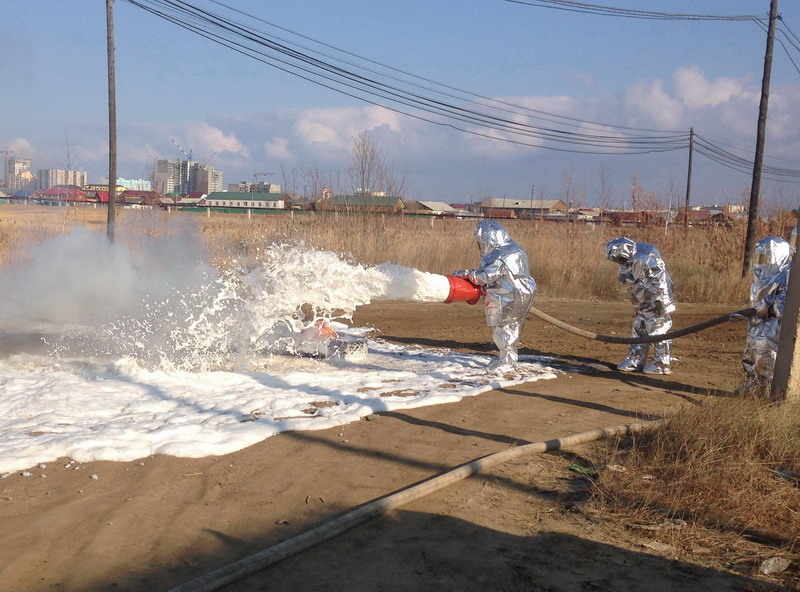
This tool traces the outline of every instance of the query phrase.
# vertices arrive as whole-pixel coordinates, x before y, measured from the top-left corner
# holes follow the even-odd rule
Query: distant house
[[[730,226],[738,219],[725,209],[720,210],[704,209],[691,209],[687,212],[682,209],[675,217],[676,223],[682,223],[687,222],[687,213],[688,215],[688,224],[695,226]]]
[[[196,207],[206,205],[206,195],[201,192],[193,192],[183,196],[177,198],[177,205],[180,207]]]
[[[517,214],[515,210],[511,209],[493,208],[481,208],[484,217],[494,219],[513,219],[517,218]]]
[[[140,205],[144,206],[161,205],[162,196],[156,191],[132,190],[124,190],[119,196],[119,202],[126,205]]]
[[[441,217],[455,217],[460,211],[445,202],[437,201],[418,201],[414,202],[409,202],[404,212],[425,215],[429,215]]]
[[[80,188],[74,185],[56,185],[46,190],[41,193],[43,200],[54,200],[68,202],[83,202],[87,201],[87,194]]]
[[[603,211],[598,208],[578,208],[574,213],[574,219],[578,221],[593,222],[597,222],[602,221],[603,217]]]
[[[278,193],[267,193],[233,192],[211,192],[205,199],[205,205],[209,207],[220,208],[231,208],[257,210],[282,210],[286,209],[286,204],[284,198],[284,194]]]
[[[11,197],[16,200],[20,200],[37,199],[41,197],[39,193],[27,190],[16,190]]]
[[[545,217],[551,214],[566,214],[569,209],[567,204],[561,200],[544,200],[497,198],[488,198],[480,204],[479,209],[486,217],[507,218],[519,218],[528,219]]]
[[[345,213],[370,213],[393,214],[405,211],[405,204],[401,198],[395,196],[373,195],[357,194],[359,195],[351,195],[335,196],[319,199],[314,204],[314,209],[320,212],[333,211]]]
[[[301,211],[310,209],[311,204],[305,200],[301,198],[291,198],[287,196],[284,199],[286,209],[292,210],[296,210]]]
[[[663,222],[663,218],[658,212],[650,211],[609,211],[603,218],[610,223],[616,225],[651,225]]]

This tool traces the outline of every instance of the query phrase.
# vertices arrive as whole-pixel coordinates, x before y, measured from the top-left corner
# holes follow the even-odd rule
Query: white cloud
[[[663,80],[657,79],[650,82],[638,81],[624,90],[623,97],[624,107],[628,113],[631,121],[636,124],[668,130],[680,129],[687,126],[683,123],[684,109],[680,101],[669,96],[665,90]]]
[[[277,160],[288,161],[294,160],[294,155],[288,147],[289,141],[286,137],[276,137],[264,144],[264,148],[267,155]]]
[[[337,148],[347,148],[351,145],[353,136],[363,131],[370,131],[380,128],[387,128],[393,132],[399,133],[403,131],[401,123],[404,119],[402,115],[384,108],[376,106],[368,106],[363,108],[312,109],[300,112],[296,115],[295,129],[303,142],[309,145],[316,144],[325,144]]]
[[[546,113],[570,117],[575,116],[572,112],[578,107],[578,101],[568,96],[544,97],[517,97],[498,97],[499,104],[482,101],[488,107],[505,109],[501,116],[515,123],[534,127],[553,126],[552,119],[542,113]],[[542,139],[534,136],[522,137],[496,130],[475,128],[480,135],[468,135],[465,140],[473,155],[489,158],[501,158],[526,153],[544,143]],[[509,105],[520,106],[522,110],[516,110]]]
[[[748,85],[745,80],[726,77],[721,77],[711,81],[707,79],[701,69],[697,66],[678,68],[673,75],[673,81],[677,97],[688,109],[696,109],[704,107],[716,106],[742,93]]]
[[[341,148],[345,146],[343,139],[337,132],[335,127],[326,122],[327,117],[324,116],[324,110],[315,110],[313,114],[302,116],[298,119],[295,125],[295,129],[304,143],[309,145],[314,144],[326,144],[332,146]]]
[[[18,155],[26,155],[36,153],[33,144],[24,138],[16,138],[7,142],[4,150],[14,151]],[[24,158],[26,156],[19,156],[20,158]]]
[[[228,152],[248,157],[249,152],[243,143],[238,140],[233,134],[227,134],[217,127],[201,121],[186,124],[186,135],[188,139],[189,146],[193,151],[192,155],[196,160],[207,159],[214,153]]]

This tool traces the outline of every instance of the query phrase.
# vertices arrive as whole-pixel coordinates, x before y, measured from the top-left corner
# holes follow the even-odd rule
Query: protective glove
[[[658,317],[663,317],[665,313],[665,307],[662,301],[656,300],[654,305],[655,313]]]
[[[618,273],[618,281],[623,284],[630,284],[634,283],[635,279],[633,276],[631,269],[630,264],[627,263],[620,266]]]
[[[755,315],[760,318],[763,318],[769,315],[771,307],[771,304],[765,300],[763,300],[754,307],[756,312]]]

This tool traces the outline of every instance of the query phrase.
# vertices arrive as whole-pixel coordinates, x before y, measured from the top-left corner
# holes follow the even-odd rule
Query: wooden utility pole
[[[694,145],[694,129],[690,127],[689,142],[688,169],[687,172],[687,182],[685,198],[685,215],[684,228],[685,234],[688,233],[689,218],[690,198],[691,191],[692,169]]]
[[[795,254],[792,261],[789,278],[788,287],[778,342],[777,353],[770,393],[772,398],[776,400],[792,399],[796,400],[800,399],[800,349],[797,344],[800,339],[800,324],[798,324],[798,310],[800,310],[800,256]]]
[[[742,277],[746,276],[750,269],[751,255],[756,241],[755,236],[758,215],[765,133],[773,51],[775,24],[778,17],[778,0],[771,0],[767,40],[762,81],[762,87],[759,111],[756,146],[748,215],[748,221],[743,260]]]
[[[115,68],[114,28],[113,17],[113,0],[106,0],[107,32],[108,85],[109,135],[109,170],[108,179],[109,183],[107,225],[107,237],[110,242],[114,241],[116,217],[117,156],[116,115]]]

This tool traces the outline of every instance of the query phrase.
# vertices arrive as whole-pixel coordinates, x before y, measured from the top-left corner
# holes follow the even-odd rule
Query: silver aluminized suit
[[[668,333],[672,326],[671,312],[675,310],[673,283],[667,271],[663,257],[655,246],[622,237],[608,242],[605,247],[605,257],[620,265],[618,278],[621,283],[631,285],[631,299],[638,307],[632,330],[632,338]],[[650,344],[634,344],[629,347],[628,356],[616,367],[622,371],[631,371],[638,370],[653,374],[671,374],[671,340],[665,340],[654,344],[654,357],[650,365],[646,364]]]
[[[478,269],[456,271],[454,275],[464,277],[476,285],[484,288],[484,305],[487,325],[492,328],[493,341],[499,350],[499,358],[489,366],[493,367],[514,366],[518,360],[517,348],[523,326],[532,304],[536,288],[536,283],[530,274],[527,253],[509,235],[505,228],[496,220],[486,219],[477,223],[474,234],[479,246],[481,260]]]
[[[749,321],[746,342],[742,362],[746,375],[745,383],[736,393],[768,388],[771,383],[776,359],[781,320],[783,316],[792,256],[791,244],[777,236],[769,236],[760,240],[755,246],[753,264],[753,279],[750,290],[750,305],[758,311]]]

